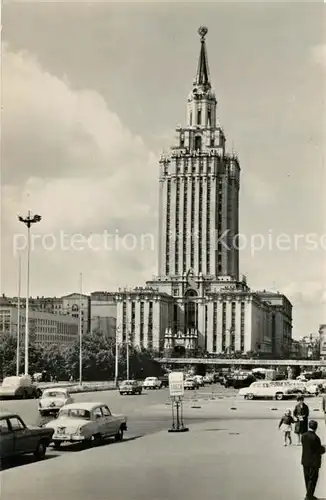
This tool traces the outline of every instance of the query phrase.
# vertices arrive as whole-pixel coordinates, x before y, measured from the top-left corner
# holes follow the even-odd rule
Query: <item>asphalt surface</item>
[[[295,401],[245,401],[236,397],[238,391],[231,389],[226,389],[218,384],[202,388],[196,392],[186,391],[184,399],[184,414],[185,424],[190,427],[198,423],[227,419],[232,420],[253,420],[257,419],[272,420],[278,420],[285,410],[294,406]],[[75,401],[88,401],[101,402],[108,405],[112,413],[126,415],[128,419],[128,430],[125,434],[125,441],[139,439],[147,435],[170,429],[172,422],[172,415],[168,389],[162,389],[153,391],[148,391],[139,396],[122,396],[116,391],[108,391],[77,394],[73,395]],[[0,403],[1,410],[18,413],[28,425],[38,425],[40,421],[38,410],[38,400],[7,400]],[[47,454],[49,458],[59,457],[71,453],[81,451],[80,445],[64,445],[60,451],[49,448]],[[33,462],[33,456],[23,456],[6,465],[6,468],[25,466]],[[316,397],[307,401],[311,410],[316,410],[314,418],[321,417],[320,402]]]
[[[168,388],[143,392],[142,395],[129,395],[122,396],[116,391],[105,391],[75,394],[72,395],[75,402],[82,401],[88,401],[101,402],[108,405],[112,413],[117,414],[122,414],[128,416],[128,430],[125,434],[124,441],[137,439],[142,437],[171,427],[172,419]],[[27,425],[39,425],[41,421],[38,410],[38,400],[4,400],[0,402],[0,410],[19,414]],[[55,450],[50,447],[47,452],[47,457],[59,457],[70,452],[80,451],[81,448],[79,444],[73,445],[64,445],[59,451]],[[5,464],[3,468],[17,467],[30,464],[34,461],[32,456],[27,455],[18,458]],[[214,392],[221,394],[229,395],[233,392],[216,385],[203,388],[201,392],[206,392],[210,394]],[[185,393],[185,401],[190,401],[195,395],[192,390]],[[193,422],[200,422],[203,416],[199,415],[191,419]],[[158,412],[152,409],[160,408],[163,404],[164,410]],[[195,396],[200,398],[200,390]]]

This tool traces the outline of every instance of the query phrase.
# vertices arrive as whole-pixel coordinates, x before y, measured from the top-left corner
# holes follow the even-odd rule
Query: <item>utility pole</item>
[[[127,334],[126,345],[126,360],[127,376],[127,380],[129,380],[129,349],[129,340],[130,336],[131,335]]]
[[[27,271],[26,300],[25,323],[25,358],[24,362],[25,366],[25,375],[28,375],[29,369],[29,316],[29,299],[30,277],[30,229],[33,224],[41,221],[42,219],[40,215],[36,215],[32,216],[30,211],[28,211],[28,216],[25,218],[18,215],[18,220],[26,225],[27,229]]]
[[[20,360],[20,309],[21,287],[21,257],[19,254],[18,271],[18,293],[17,314],[17,339],[16,360],[16,376],[19,376]]]
[[[81,386],[82,382],[82,273],[80,273],[80,287],[79,308],[79,383]]]
[[[118,332],[120,327],[116,327],[116,331],[115,346],[115,385],[117,389],[118,387],[118,381],[119,357],[119,349],[118,336]]]

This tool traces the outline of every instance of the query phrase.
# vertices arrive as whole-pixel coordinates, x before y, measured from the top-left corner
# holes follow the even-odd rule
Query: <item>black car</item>
[[[9,459],[16,456],[26,454],[34,454],[35,459],[42,460],[45,456],[47,448],[51,442],[54,429],[41,427],[27,426],[19,415],[15,413],[0,412],[0,459]]]
[[[161,384],[161,388],[165,388],[169,386],[169,379],[168,375],[164,375],[160,377],[159,376],[159,381],[160,379],[162,386]]]
[[[245,374],[243,375],[239,375],[234,377],[232,383],[233,388],[238,389],[249,387],[252,383],[256,381],[256,379],[253,375],[249,374]]]

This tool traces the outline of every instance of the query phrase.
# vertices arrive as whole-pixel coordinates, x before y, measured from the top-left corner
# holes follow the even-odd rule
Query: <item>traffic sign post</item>
[[[183,408],[184,386],[184,377],[183,372],[174,372],[169,374],[169,388],[170,396],[172,404],[172,426],[168,432],[185,432],[189,431],[189,428],[185,427],[183,417]]]

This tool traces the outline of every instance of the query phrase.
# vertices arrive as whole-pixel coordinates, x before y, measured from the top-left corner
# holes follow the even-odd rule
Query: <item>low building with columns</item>
[[[206,43],[207,28],[201,26],[199,30],[200,40],[200,52],[197,72],[186,105],[186,125],[176,127],[176,142],[171,148],[169,154],[162,155],[159,164],[159,213],[158,274],[143,287],[120,291],[116,294],[117,308],[117,334],[119,343],[129,341],[138,346],[158,351],[193,354],[199,350],[217,354],[254,351],[277,356],[287,355],[291,344],[292,328],[292,306],[284,295],[271,292],[254,292],[249,288],[245,277],[239,278],[239,212],[240,162],[236,154],[228,152],[226,146],[226,136],[218,118],[218,104],[210,79]]]

